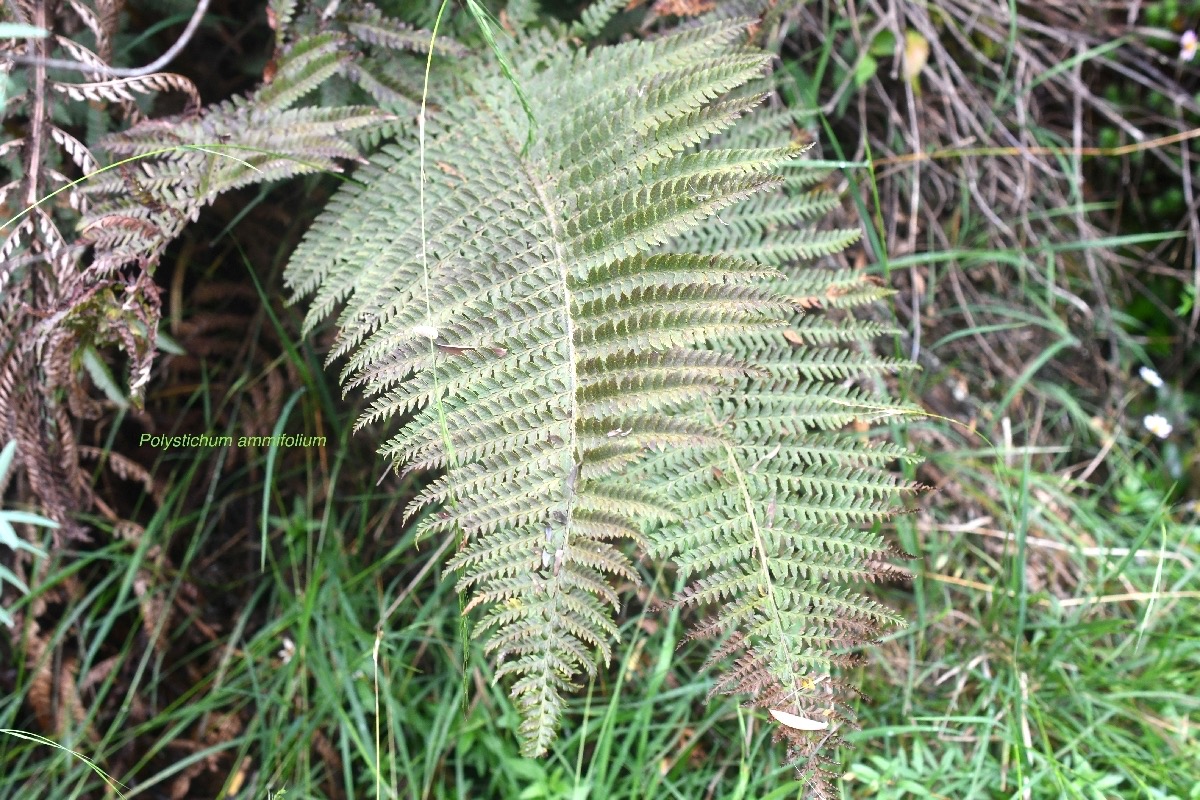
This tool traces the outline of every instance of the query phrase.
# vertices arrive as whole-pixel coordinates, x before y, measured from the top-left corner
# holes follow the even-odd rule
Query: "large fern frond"
[[[776,713],[777,719],[807,721],[800,729],[780,721],[776,735],[788,739],[798,760],[835,741],[840,724],[853,724],[845,698],[851,690],[833,677],[833,668],[848,663],[850,651],[873,638],[881,626],[904,623],[893,612],[854,590],[853,585],[892,575],[885,559],[899,553],[878,534],[879,524],[897,512],[904,497],[918,488],[881,469],[891,462],[912,457],[899,447],[869,444],[860,432],[873,424],[920,413],[920,409],[898,403],[876,388],[875,378],[912,367],[908,362],[876,356],[863,345],[892,328],[841,313],[890,294],[877,279],[845,270],[812,267],[801,262],[854,241],[855,231],[815,231],[810,220],[832,204],[831,193],[817,186],[820,173],[794,162],[784,166],[781,186],[741,204],[670,242],[669,250],[715,249],[779,267],[769,286],[792,305],[786,329],[745,332],[709,342],[710,348],[755,366],[734,392],[693,407],[692,415],[722,428],[728,438],[720,447],[681,449],[643,461],[630,473],[644,485],[664,488],[680,517],[649,535],[648,555],[671,558],[691,582],[678,599],[683,604],[713,610],[693,635],[726,637],[710,658],[712,665],[734,655],[735,665],[717,680],[713,692],[750,694],[753,704]],[[791,114],[775,109],[760,112],[721,137],[724,145],[777,146],[791,137]],[[806,762],[816,796],[825,796],[820,758]]]
[[[800,683],[835,660],[830,649],[892,616],[863,598],[819,583],[870,577],[884,544],[858,528],[884,518],[907,488],[881,469],[902,453],[840,432],[848,422],[884,419],[904,411],[852,378],[901,368],[895,361],[824,346],[879,334],[880,325],[825,325],[796,317],[811,295],[865,282],[860,278],[808,279],[792,262],[840,249],[854,234],[816,231],[809,225],[833,200],[811,189],[810,171],[790,168],[804,149],[774,135],[788,127],[773,116],[757,141],[733,142],[735,123],[763,103],[765,91],[742,88],[762,80],[770,57],[743,43],[750,20],[710,21],[653,41],[582,51],[535,32],[510,54],[540,124],[527,152],[524,115],[499,71],[483,60],[463,72],[468,93],[426,124],[423,152],[413,140],[387,145],[336,197],[296,251],[284,277],[296,297],[314,294],[304,325],[309,331],[341,305],[332,359],[346,357],[342,383],[373,398],[361,425],[396,419],[402,424],[380,451],[401,468],[442,470],[407,510],[441,506],[419,523],[424,534],[462,537],[451,564],[472,608],[487,607],[478,627],[521,709],[525,752],[543,753],[556,732],[566,692],[598,656],[607,661],[615,633],[613,580],[636,577],[620,540],[644,541],[655,555],[675,557],[687,573],[707,573],[684,600],[720,605],[717,628],[736,629],[780,683]],[[807,703],[796,688],[790,708]]]

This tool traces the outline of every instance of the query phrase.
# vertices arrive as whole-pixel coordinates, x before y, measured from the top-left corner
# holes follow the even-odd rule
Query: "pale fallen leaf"
[[[784,725],[797,730],[814,731],[827,729],[829,726],[829,721],[819,721],[797,715],[787,712],[774,709],[770,709],[769,712],[777,721]]]
[[[930,46],[928,41],[917,31],[910,30],[906,31],[902,67],[904,78],[911,84],[915,84],[919,75],[926,65],[930,54]]]

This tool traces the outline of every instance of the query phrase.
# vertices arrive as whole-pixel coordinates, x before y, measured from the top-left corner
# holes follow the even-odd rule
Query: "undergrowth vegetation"
[[[1198,21],[1196,4],[1121,4],[985,4],[961,0],[931,6],[830,3],[805,4],[790,68],[802,103],[821,108],[810,129],[847,159],[868,158],[870,171],[846,174],[860,216],[871,221],[865,262],[902,290],[895,307],[907,331],[895,346],[923,366],[908,388],[933,415],[898,432],[928,458],[916,475],[937,490],[915,515],[896,520],[897,543],[920,558],[910,589],[883,594],[910,619],[910,628],[885,640],[862,673],[863,687],[877,702],[860,740],[884,744],[847,769],[846,797],[1195,797],[1197,680],[1197,546],[1200,540],[1197,404],[1197,203],[1194,191],[1197,71],[1179,49]]]
[[[104,65],[152,62],[192,18],[193,3],[8,1],[1,16],[4,53],[86,61],[90,76],[5,61],[0,346],[0,460],[0,797],[327,798],[805,798],[1198,798],[1200,682],[1200,335],[1197,174],[1200,67],[1185,58],[1200,2],[976,2],[597,2],[581,20],[577,6],[519,0],[446,10],[423,0],[365,3],[213,3],[166,77],[109,75]],[[569,151],[570,119],[544,119],[555,92],[530,60],[518,42],[588,42],[564,77],[586,81],[591,63],[712,24],[712,7],[725,20],[751,10],[762,20],[706,54],[765,47],[776,88],[763,100],[724,75],[707,99],[750,126],[746,140],[674,105],[639,122],[603,105],[602,85],[579,107],[581,142],[561,163],[588,174],[592,194],[570,202],[620,210],[620,192],[681,167],[638,163],[653,148],[621,131],[703,130],[719,147],[776,147],[784,197],[816,197],[822,231],[862,230],[820,250],[820,267],[850,283],[786,291],[808,314],[771,307],[788,331],[758,370],[745,370],[763,343],[734,338],[703,380],[610,381],[593,363],[594,409],[540,439],[557,462],[526,441],[508,486],[528,502],[532,477],[553,478],[556,495],[526,515],[533,547],[499,578],[471,572],[477,554],[444,527],[478,521],[479,503],[375,453],[403,421],[430,421],[391,449],[432,467],[469,454],[449,434],[480,415],[381,415],[379,401],[419,409],[374,372],[381,400],[345,395],[328,353],[344,353],[390,318],[438,389],[412,383],[407,392],[453,398],[456,376],[516,353],[523,341],[453,293],[349,316],[351,339],[283,303],[291,253],[313,256],[314,221],[325,206],[419,222],[420,198],[372,183],[383,166],[404,176],[425,135],[429,230],[407,227],[412,258],[424,242],[494,310],[504,280],[463,270],[528,235],[512,221],[450,233],[439,204],[482,171],[547,162],[539,147]],[[715,660],[762,630],[735,605],[697,603],[696,567],[715,560],[695,533],[731,507],[696,490],[763,489],[747,517],[762,537],[800,512],[784,507],[779,447],[733,436],[742,390],[771,376],[829,321],[885,337],[805,367],[854,399],[888,397],[909,415],[845,413],[827,425],[836,442],[867,445],[892,469],[906,514],[875,513],[866,556],[844,597],[908,622],[863,647],[867,629],[817,647],[838,669],[795,676],[806,695],[729,696]],[[495,580],[550,580],[574,574],[593,631],[568,648],[572,665],[541,697],[559,724],[537,723],[477,629],[487,600],[502,625],[529,616],[530,598]],[[798,227],[773,205],[774,182],[748,204],[716,207],[734,181],[770,181],[748,148],[723,157],[748,169],[674,192],[696,234],[644,235],[630,222],[625,240],[671,252],[746,252]],[[787,277],[731,261],[676,277],[672,297],[626,285],[619,257],[566,277],[581,325],[597,327],[637,295],[657,324],[681,295],[762,303]],[[577,514],[608,548],[587,495],[622,474],[635,489],[603,523],[653,552],[611,549],[570,564]],[[310,269],[349,270],[318,311],[371,287],[348,252],[399,273],[417,266],[344,232]],[[454,103],[471,86],[483,86],[499,122],[463,144],[484,113]],[[648,528],[632,500],[685,511],[676,527]],[[658,418],[622,418],[633,385],[660,404]],[[359,173],[335,174],[391,137],[404,144]],[[452,157],[499,136],[508,146],[481,163]],[[787,764],[815,750],[825,757],[823,782]],[[233,441],[173,447],[169,437],[204,433]],[[417,124],[433,27],[426,125]],[[53,28],[58,39],[29,39],[18,23]],[[787,745],[785,721],[815,729]],[[532,314],[553,280],[509,318]],[[391,278],[376,285],[381,297],[410,290]],[[494,211],[521,203],[493,186]],[[314,446],[290,447],[277,434],[310,436]],[[812,643],[765,638],[780,653]],[[850,315],[833,307],[887,297]],[[660,462],[636,460],[669,438]],[[643,100],[636,81],[623,89],[633,109]],[[808,593],[797,615],[822,616]],[[685,181],[716,167],[691,161]],[[541,403],[548,380],[523,387]],[[525,244],[571,243],[553,232]],[[488,37],[512,62],[495,66]],[[734,686],[762,689],[734,668]]]

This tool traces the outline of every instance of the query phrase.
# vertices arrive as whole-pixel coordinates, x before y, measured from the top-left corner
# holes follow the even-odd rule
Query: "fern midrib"
[[[570,285],[568,265],[569,254],[566,247],[567,238],[560,220],[554,212],[555,205],[541,176],[535,174],[528,159],[521,157],[522,148],[515,146],[510,136],[505,139],[514,154],[514,160],[520,165],[530,187],[535,192],[551,233],[550,245],[555,257],[561,314],[569,368],[565,392],[569,403],[568,418],[570,426],[568,448],[572,464],[562,466],[570,470],[579,454],[578,433],[579,406],[577,396],[579,381],[577,366],[579,361],[576,350],[575,335],[575,323],[572,313],[574,300]],[[565,531],[569,532],[573,513],[575,492],[573,486],[567,486]],[[503,122],[496,118],[493,123],[502,128]]]
[[[570,285],[568,240],[561,221],[554,212],[556,205],[550,194],[550,188],[541,175],[535,174],[531,160],[521,157],[522,148],[506,136],[505,139],[521,167],[528,184],[533,190],[544,213],[551,236],[550,246],[555,257],[567,360],[568,378],[565,390],[567,396],[569,433],[566,452],[571,463],[561,465],[567,473],[563,477],[565,516],[561,535],[546,543],[547,550],[553,554],[548,590],[555,615],[559,615],[559,606],[565,590],[561,568],[567,557],[577,496],[575,482],[578,478],[577,460],[580,456],[578,431],[580,410],[578,400],[579,378],[578,371],[579,359],[576,346],[576,327],[572,312],[575,305]],[[543,675],[538,679],[548,687],[553,685],[554,671],[550,659],[542,659]],[[546,703],[538,703],[542,720],[553,717]]]
[[[782,622],[783,611],[778,603],[768,555],[767,543],[760,527],[746,477],[731,444],[725,442],[722,446],[732,473],[735,477],[747,513],[749,517],[764,583],[771,612],[771,625],[774,630],[778,647],[784,649],[782,662],[786,665],[789,686],[799,686],[803,676],[795,674],[790,656],[786,651],[786,638]],[[715,426],[720,424],[711,403],[706,403],[705,410],[711,424]]]

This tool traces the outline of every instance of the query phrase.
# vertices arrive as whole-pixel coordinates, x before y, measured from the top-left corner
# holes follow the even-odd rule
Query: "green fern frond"
[[[570,29],[571,35],[591,39],[596,38],[611,20],[628,5],[628,0],[596,0],[591,3],[581,12],[580,19],[572,25]]]
[[[275,77],[253,95],[252,103],[265,110],[289,108],[299,99],[315,89],[338,71],[351,57],[351,52],[347,45],[349,40],[344,34],[330,31],[301,39],[278,60]]]
[[[320,171],[340,171],[339,161],[358,159],[357,150],[343,138],[350,131],[377,124],[387,117],[372,108],[356,107],[335,109],[305,108],[271,112],[240,100],[223,103],[207,110],[197,119],[177,122],[172,129],[171,150],[165,153],[161,130],[147,124],[107,138],[104,147],[117,156],[156,156],[139,161],[135,168],[105,172],[84,186],[85,195],[113,199],[97,202],[83,223],[85,228],[110,215],[153,217],[167,231],[178,226],[171,220],[190,217],[219,194],[240,186]],[[131,203],[128,194],[131,184],[144,195]],[[177,210],[154,212],[158,206]]]
[[[365,91],[383,108],[403,116],[413,116],[419,111],[420,105],[419,93],[423,78],[423,66],[413,59],[399,59],[391,57],[379,57],[369,55],[344,65],[342,73],[347,79]],[[375,149],[377,141],[368,149]],[[370,132],[375,136],[375,128]]]
[[[822,380],[829,381],[850,379],[869,373],[888,372],[893,373],[912,368],[911,363],[892,358],[881,358],[869,353],[854,351],[831,351],[826,348],[815,348],[801,347],[786,353],[779,350],[773,353],[768,351],[759,366],[767,370],[776,364],[781,371],[793,370],[806,380]]]
[[[841,319],[836,320],[820,314],[808,314],[794,322],[788,340],[797,345],[828,345],[836,343],[859,342],[867,342],[882,336],[895,335],[899,332],[894,326],[869,320]]]
[[[736,631],[740,657],[766,666],[771,685],[754,687],[735,677],[721,680],[800,709],[811,699],[805,681],[841,660],[833,648],[864,640],[895,617],[863,596],[830,586],[875,577],[890,550],[878,535],[859,530],[889,518],[911,488],[882,469],[907,453],[842,432],[845,426],[913,413],[854,380],[904,369],[903,363],[849,348],[887,330],[883,325],[824,318],[839,292],[857,304],[879,287],[857,275],[827,269],[814,279],[795,262],[835,252],[858,234],[801,229],[835,202],[795,165],[804,149],[792,144],[786,115],[776,114],[741,141],[736,123],[764,102],[759,80],[770,57],[742,43],[749,19],[705,23],[650,41],[578,51],[535,29],[509,55],[540,124],[527,151],[523,109],[491,62],[481,58],[460,75],[468,92],[425,123],[424,153],[409,139],[386,145],[337,195],[294,254],[284,277],[294,299],[312,295],[304,327],[309,332],[341,306],[331,360],[345,357],[342,385],[372,399],[359,424],[399,423],[379,452],[401,470],[441,470],[415,497],[405,515],[419,518],[417,535],[456,536],[460,546],[448,566],[483,617],[477,629],[521,712],[524,752],[542,754],[555,734],[567,691],[611,654],[618,583],[637,579],[622,543],[641,543],[697,579],[682,601],[721,606],[706,631]]]
[[[390,50],[429,53],[431,38],[430,33],[386,16],[371,4],[366,3],[349,8],[346,13],[348,30],[360,41]],[[438,52],[463,59],[470,54],[469,48],[448,37],[439,36],[437,42]]]
[[[292,24],[293,18],[297,10],[298,0],[269,0],[268,7],[268,16],[276,35],[276,47],[283,47]]]

